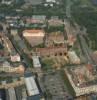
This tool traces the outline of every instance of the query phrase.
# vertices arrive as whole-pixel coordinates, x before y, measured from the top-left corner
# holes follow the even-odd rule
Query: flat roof
[[[36,67],[41,67],[40,60],[39,62],[39,57],[38,56],[34,56],[32,57],[33,61],[33,66]]]
[[[34,75],[30,72],[25,72],[24,76],[26,77],[30,77]]]
[[[40,94],[39,90],[35,81],[34,77],[33,76],[31,77],[26,77],[25,80],[26,85],[29,97],[30,96],[32,96]]]

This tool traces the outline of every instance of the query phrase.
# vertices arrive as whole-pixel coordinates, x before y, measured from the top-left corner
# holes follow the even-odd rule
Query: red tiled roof
[[[24,30],[23,33],[26,32],[30,33],[34,33],[45,32],[42,30],[38,30],[32,29],[30,30]]]

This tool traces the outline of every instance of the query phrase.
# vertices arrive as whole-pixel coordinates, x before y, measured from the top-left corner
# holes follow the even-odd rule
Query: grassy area
[[[41,59],[42,65],[44,70],[48,70],[53,68],[52,65],[53,67],[54,63],[53,59],[49,59],[47,58],[45,59]]]

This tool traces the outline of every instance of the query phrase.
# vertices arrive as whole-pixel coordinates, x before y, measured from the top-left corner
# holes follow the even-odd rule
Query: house
[[[44,39],[45,33],[44,31],[40,29],[41,30],[34,29],[30,29],[32,30],[24,30],[23,32],[23,36],[28,42],[32,47],[36,46],[43,43]]]

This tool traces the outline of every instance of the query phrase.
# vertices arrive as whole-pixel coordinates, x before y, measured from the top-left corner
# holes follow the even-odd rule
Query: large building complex
[[[36,51],[37,55],[42,56],[40,57],[45,56],[65,56],[67,53],[67,47],[49,47],[45,48],[36,48]]]
[[[31,44],[32,48],[34,46],[36,46],[43,43],[45,34],[46,33],[42,30],[37,30],[33,29],[31,30],[27,30],[23,31],[23,35],[27,41]]]
[[[41,91],[37,82],[35,76],[32,75],[32,73],[25,73],[25,82],[27,90],[28,95],[28,97],[29,95],[28,100],[33,100],[35,98],[40,98],[41,96]],[[40,100],[42,99],[38,99],[36,100]]]
[[[73,88],[76,94],[76,96],[80,96],[83,95],[97,92],[97,86],[96,77],[97,73],[95,73],[95,69],[92,65],[88,64],[89,65],[83,65],[76,67],[72,66],[72,68],[70,69],[65,69],[65,72],[68,78],[70,83],[71,83],[71,85]]]

